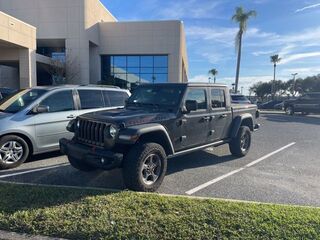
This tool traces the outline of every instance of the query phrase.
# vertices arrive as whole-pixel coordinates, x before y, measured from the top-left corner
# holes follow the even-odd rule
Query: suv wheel
[[[9,136],[5,136],[0,139],[0,169],[9,169],[17,167],[23,163],[24,162],[25,162],[29,155],[29,147],[25,140],[20,137],[13,135],[7,135]]]
[[[161,184],[165,176],[167,168],[167,157],[165,151],[161,145],[154,143],[138,143],[131,149],[125,157],[123,167],[123,174],[125,185],[131,190],[149,192],[153,192],[157,190]]]
[[[69,162],[71,166],[81,171],[88,172],[96,170],[96,168],[89,165],[85,163],[75,159],[71,157],[68,157]]]
[[[237,157],[242,157],[246,155],[249,151],[251,144],[251,132],[248,126],[241,126],[236,137],[229,143],[229,147],[231,154]]]
[[[286,114],[289,115],[293,115],[294,113],[294,108],[292,106],[288,106],[285,110]]]

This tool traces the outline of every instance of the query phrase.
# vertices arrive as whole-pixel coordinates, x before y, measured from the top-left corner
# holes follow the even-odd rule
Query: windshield
[[[231,98],[232,96],[232,100],[237,101],[249,101],[245,96],[241,95],[232,95]]]
[[[174,87],[170,85],[143,85],[145,86],[140,86],[136,88],[131,96],[128,100],[127,105],[141,106],[150,105],[148,106],[166,107],[176,108],[179,106],[180,100],[185,90],[185,86],[176,86]]]
[[[47,92],[47,90],[39,89],[25,89],[27,90],[22,90],[11,96],[7,97],[7,98],[0,102],[0,110],[1,112],[12,113],[16,113],[22,110],[40,97],[45,93]]]

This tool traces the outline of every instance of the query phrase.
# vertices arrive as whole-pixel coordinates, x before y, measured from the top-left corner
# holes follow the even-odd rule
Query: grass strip
[[[230,201],[162,196],[155,194],[145,194],[129,192],[112,193],[103,191],[31,186],[0,183],[0,229],[32,234],[73,239],[320,239],[320,208],[315,208],[265,204],[234,202]]]

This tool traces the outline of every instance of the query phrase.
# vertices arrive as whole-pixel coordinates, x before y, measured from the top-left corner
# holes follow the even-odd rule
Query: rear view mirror
[[[49,106],[40,105],[36,107],[33,111],[35,113],[48,113],[49,111]]]
[[[187,111],[189,112],[193,111],[197,111],[198,109],[198,104],[196,100],[186,100],[185,105]]]

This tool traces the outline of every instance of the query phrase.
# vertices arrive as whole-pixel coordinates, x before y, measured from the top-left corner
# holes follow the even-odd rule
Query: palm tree
[[[214,83],[216,83],[216,76],[218,75],[218,71],[214,68],[209,71],[209,75],[212,75],[214,78]]]
[[[242,44],[242,37],[245,32],[246,32],[248,19],[251,17],[255,17],[257,15],[256,11],[252,10],[246,12],[243,7],[237,7],[236,9],[236,13],[233,15],[232,20],[239,24],[239,30],[236,36],[235,43],[236,50],[238,54],[237,59],[236,79],[235,80],[235,91],[237,94],[238,90],[238,88],[240,69],[241,56]]]
[[[276,72],[277,62],[278,64],[281,60],[281,59],[277,53],[276,55],[274,55],[270,56],[271,63],[273,63],[274,67],[274,75],[272,87],[272,96],[274,99],[275,91],[275,86],[276,76]]]

